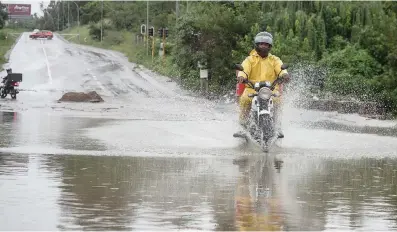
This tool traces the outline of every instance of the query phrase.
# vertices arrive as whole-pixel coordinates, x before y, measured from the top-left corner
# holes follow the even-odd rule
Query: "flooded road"
[[[235,159],[228,157],[219,158],[161,157],[114,157],[104,156],[0,154],[0,161],[0,215],[1,230],[105,230],[164,230],[187,229],[210,230],[321,230],[343,229],[386,230],[392,231],[397,228],[396,220],[397,195],[396,182],[397,160],[388,158],[376,159],[363,157],[354,159],[312,158],[301,159],[304,154],[285,154],[281,157],[273,156],[252,155]]]
[[[369,120],[358,116],[291,109],[287,109],[283,121],[285,136],[269,154],[263,154],[256,145],[231,137],[238,127],[236,105],[204,100],[185,92],[168,79],[132,65],[116,54],[108,51],[71,45],[58,38],[44,42],[27,40],[24,34],[11,54],[10,63],[14,71],[24,73],[23,89],[16,100],[1,99],[0,111],[0,230],[223,230],[384,230],[393,231],[397,229],[397,144],[396,121]],[[57,99],[69,90],[78,91],[98,91],[106,101],[102,104],[58,103]],[[22,51],[37,52],[38,56],[33,60]]]

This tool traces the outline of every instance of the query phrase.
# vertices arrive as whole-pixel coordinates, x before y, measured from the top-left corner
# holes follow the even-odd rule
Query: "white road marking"
[[[89,74],[99,87],[103,90],[105,94],[108,93],[108,96],[114,96],[114,94],[106,88],[105,87],[98,79],[94,74],[93,75],[90,68],[89,68],[86,70],[90,73]]]
[[[46,53],[45,47],[42,47],[44,55],[45,55],[45,59],[47,68],[49,83],[52,84],[52,76],[50,68],[50,66],[47,54]],[[42,45],[43,44],[44,44],[42,39],[41,41],[40,39]]]
[[[97,78],[96,76],[91,74],[91,75],[96,82],[99,87],[104,91],[106,91],[106,89],[103,85]]]

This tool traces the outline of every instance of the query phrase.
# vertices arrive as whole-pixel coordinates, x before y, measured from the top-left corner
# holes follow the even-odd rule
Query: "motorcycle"
[[[281,71],[288,68],[288,64],[282,64],[280,73],[277,75],[277,79],[272,83],[270,81],[266,81],[253,83],[247,79],[242,83],[248,84],[248,87],[254,89],[256,93],[247,95],[252,98],[251,109],[249,115],[248,125],[249,135],[256,141],[260,144],[262,149],[266,152],[268,152],[270,145],[277,140],[278,137],[276,132],[276,128],[274,115],[275,111],[274,107],[273,102],[274,97],[278,97],[281,95],[277,92],[273,93],[274,88],[275,90],[276,85],[282,82],[282,78],[280,76]],[[244,69],[240,63],[235,65],[236,70],[242,71],[248,76],[244,71]],[[242,136],[237,133],[233,137],[243,137],[248,139],[246,135]]]
[[[0,87],[0,96],[1,98],[5,98],[9,93],[12,99],[16,99],[16,97],[19,92],[19,83],[22,82],[22,74],[18,73],[9,73],[6,80],[3,80],[2,84]]]

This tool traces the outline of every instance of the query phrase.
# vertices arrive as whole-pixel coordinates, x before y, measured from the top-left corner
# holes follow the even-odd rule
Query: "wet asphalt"
[[[233,103],[211,102],[180,89],[174,82],[128,62],[122,55],[110,51],[70,44],[57,37],[52,40],[28,40],[28,34],[23,34],[10,55],[10,64],[14,71],[23,73],[24,77],[18,100],[0,99],[0,230],[257,230],[384,230],[393,231],[397,229],[397,143],[396,122],[369,120],[360,117],[294,109],[286,107],[283,125],[286,136],[269,154],[263,154],[256,145],[231,137],[237,127],[237,108]],[[57,103],[58,99],[67,91],[92,91],[96,91],[103,96],[105,103],[96,104],[70,103]]]

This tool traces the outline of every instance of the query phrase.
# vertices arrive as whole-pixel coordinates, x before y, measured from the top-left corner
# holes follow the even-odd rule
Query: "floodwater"
[[[291,154],[280,157],[256,155],[244,156],[233,159],[229,157],[200,158],[184,157],[151,157],[70,155],[42,154],[38,155],[16,154],[0,154],[0,206],[0,224],[2,230],[172,230],[180,229],[211,230],[351,230],[361,229],[368,230],[393,230],[397,229],[396,220],[397,189],[396,160],[389,158],[376,159],[363,157],[355,159],[308,157],[302,158],[303,154]]]

